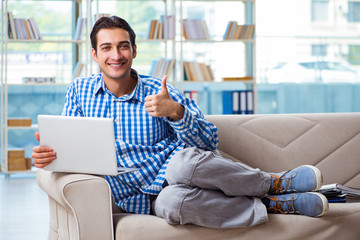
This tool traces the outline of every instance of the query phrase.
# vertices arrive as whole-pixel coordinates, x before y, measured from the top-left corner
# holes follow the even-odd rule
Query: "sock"
[[[265,197],[261,199],[262,203],[267,207],[265,208],[269,208],[270,206],[270,199]]]

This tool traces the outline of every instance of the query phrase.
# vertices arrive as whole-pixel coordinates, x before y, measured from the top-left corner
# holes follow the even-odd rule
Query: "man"
[[[166,83],[166,76],[161,80],[148,76],[140,75],[130,67],[137,54],[134,32],[126,21],[117,16],[100,18],[95,24],[91,33],[92,54],[94,61],[99,64],[102,73],[88,77],[75,79],[68,88],[64,107],[63,116],[102,117],[114,119],[114,125],[118,159],[118,164],[124,167],[137,167],[139,171],[116,176],[105,176],[111,187],[116,204],[127,212],[143,214],[154,214],[165,219],[172,224],[185,224],[190,223],[207,227],[224,228],[250,226],[267,221],[267,211],[281,213],[297,213],[314,217],[323,215],[329,206],[326,199],[322,194],[308,192],[318,189],[322,183],[321,173],[317,168],[310,166],[302,166],[287,172],[270,174],[223,158],[216,150],[218,139],[217,128],[205,119],[194,102],[184,97],[180,91]],[[50,148],[38,146],[33,149],[32,156],[36,167],[42,168],[56,159],[56,153]],[[39,133],[34,134],[39,141]]]

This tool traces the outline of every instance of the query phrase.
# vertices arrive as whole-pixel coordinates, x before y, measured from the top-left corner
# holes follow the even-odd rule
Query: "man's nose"
[[[118,59],[122,57],[122,54],[120,49],[117,49],[115,48],[112,53],[112,57],[116,59]]]

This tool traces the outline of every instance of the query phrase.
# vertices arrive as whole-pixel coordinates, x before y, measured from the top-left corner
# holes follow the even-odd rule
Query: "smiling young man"
[[[218,140],[217,128],[205,119],[195,102],[187,98],[177,89],[166,83],[166,76],[161,80],[153,77],[138,74],[132,67],[132,63],[137,54],[134,31],[126,21],[116,16],[100,18],[95,24],[91,33],[92,57],[99,65],[101,73],[86,77],[81,77],[73,80],[68,89],[62,115],[71,116],[113,118],[114,122],[118,164],[123,167],[135,167],[141,170],[116,176],[106,176],[116,204],[128,213],[148,214],[152,213],[172,224],[185,224],[190,223],[202,226],[217,228],[229,228],[251,226],[267,221],[267,211],[279,213],[296,213],[314,217],[323,215],[328,209],[327,199],[322,195],[311,191],[321,188],[322,180],[320,171],[312,166],[303,166],[281,173],[267,173],[224,158],[216,151]],[[38,146],[33,148],[33,160],[36,167],[42,168],[56,159],[56,152],[47,147]],[[39,141],[39,133],[35,136]]]

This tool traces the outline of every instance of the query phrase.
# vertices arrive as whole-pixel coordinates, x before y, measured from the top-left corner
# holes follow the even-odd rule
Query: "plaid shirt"
[[[144,105],[146,96],[157,94],[161,89],[161,83],[160,79],[137,74],[133,69],[131,73],[138,81],[136,87],[132,93],[118,98],[106,88],[101,74],[76,79],[70,84],[66,96],[62,115],[72,116],[112,118],[114,123],[118,165],[125,167],[135,167],[141,170],[116,176],[105,176],[111,187],[113,196],[117,205],[127,212],[150,214],[150,204],[149,195],[157,195],[162,189],[162,185],[165,179],[166,166],[174,153],[188,146],[193,146],[209,150],[215,150],[218,142],[218,133],[216,127],[205,119],[194,102],[184,97],[180,91],[168,84],[168,90],[172,99],[183,105],[185,110],[184,116],[181,120],[173,122],[166,118],[151,117],[145,109]]]

